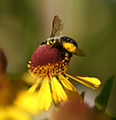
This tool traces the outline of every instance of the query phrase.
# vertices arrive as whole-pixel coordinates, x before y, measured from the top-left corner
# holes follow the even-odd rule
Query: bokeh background
[[[77,85],[77,90],[80,92],[86,90],[86,100],[89,105],[94,105],[94,99],[102,88],[106,80],[112,75],[116,75],[116,0],[85,0],[87,1],[79,0],[21,0],[0,0],[0,46],[4,51],[7,57],[8,61],[8,73],[17,74],[22,73],[27,70],[26,65],[31,56],[33,52],[39,45],[42,41],[47,39],[50,35],[51,27],[53,16],[57,14],[62,20],[64,24],[64,30],[63,34],[73,38],[86,53],[86,57],[82,57],[84,58],[74,56],[70,63],[69,69],[69,73],[72,73],[84,76],[95,76],[101,79],[102,84],[97,91],[92,90],[80,84]],[[109,101],[107,110],[115,114],[116,108],[116,103],[115,105],[116,97],[115,93],[116,89],[116,81],[114,81],[114,85],[113,87],[112,94]]]

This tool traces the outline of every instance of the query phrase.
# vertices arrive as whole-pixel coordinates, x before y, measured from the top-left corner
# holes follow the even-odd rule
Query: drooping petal
[[[83,100],[82,99],[82,98],[79,94],[76,89],[73,85],[66,77],[61,74],[59,76],[61,82],[64,87],[66,93],[68,97],[68,99],[72,100],[73,99]]]
[[[65,88],[71,91],[76,91],[76,89],[72,84],[72,83],[67,80],[61,73],[59,76],[61,80],[61,82]]]
[[[67,100],[67,96],[62,86],[58,81],[56,77],[53,77],[51,80],[52,96],[54,101],[56,104],[57,104],[62,101],[66,101]]]
[[[31,116],[26,112],[22,110],[17,107],[12,105],[13,106],[8,106],[4,108],[2,106],[0,109],[0,120],[32,120]]]
[[[35,80],[29,73],[30,72],[26,72],[24,73],[23,73],[22,77],[21,77],[23,81],[30,85],[33,84],[34,84]]]
[[[41,79],[37,79],[30,89],[27,91],[30,93],[36,92],[35,91],[38,86],[38,84],[39,84]]]
[[[99,79],[94,77],[87,77],[75,76],[68,74],[65,75],[72,79],[77,81],[89,87],[94,89],[98,87],[99,87],[99,86],[101,83]]]
[[[38,102],[39,100],[37,94],[33,93],[35,94],[29,94],[29,92],[25,91],[21,91],[18,95],[14,102],[15,105],[19,107],[17,108],[21,108],[21,109],[33,114],[40,114],[38,113],[42,110],[39,109]]]
[[[38,99],[39,99],[38,103],[40,110],[44,110],[48,111],[49,107],[51,106],[52,100],[51,92],[49,82],[49,78],[44,78],[42,85],[40,88],[38,95]]]

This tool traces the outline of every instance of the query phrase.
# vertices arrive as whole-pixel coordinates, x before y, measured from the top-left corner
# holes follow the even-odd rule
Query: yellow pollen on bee
[[[31,61],[28,61],[28,63],[31,63]]]
[[[62,44],[65,49],[69,52],[71,53],[75,53],[77,50],[77,46],[72,43],[68,42],[62,41]]]
[[[50,45],[49,42],[50,41],[47,41],[47,45]]]

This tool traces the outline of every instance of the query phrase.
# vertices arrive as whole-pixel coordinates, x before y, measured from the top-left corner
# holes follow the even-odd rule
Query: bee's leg
[[[56,44],[52,44],[51,43],[50,48],[52,48],[56,47]]]
[[[46,44],[46,41],[43,41],[41,44],[41,45]]]

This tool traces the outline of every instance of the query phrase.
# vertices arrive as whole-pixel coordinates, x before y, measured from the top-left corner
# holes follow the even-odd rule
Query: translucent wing
[[[85,57],[86,55],[84,51],[80,48],[77,48],[77,51],[74,53],[73,54],[81,57]]]
[[[64,27],[63,28],[63,24],[62,21],[56,14],[53,19],[52,25],[52,29],[50,37],[59,36],[60,32],[62,31]]]

